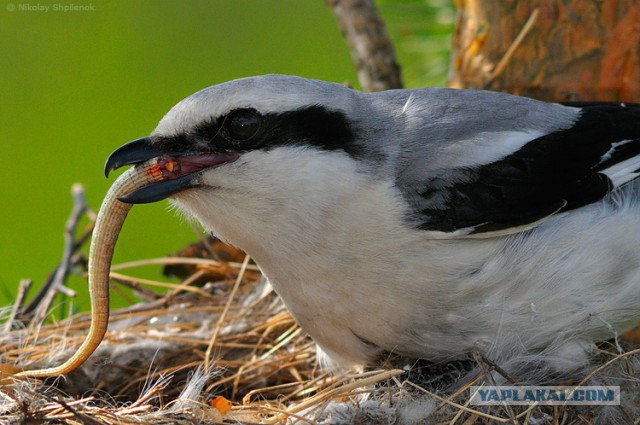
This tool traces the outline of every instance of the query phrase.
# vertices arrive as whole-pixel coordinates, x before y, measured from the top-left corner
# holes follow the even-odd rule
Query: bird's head
[[[334,196],[336,188],[331,185],[343,185],[362,161],[354,160],[376,149],[362,149],[362,137],[358,134],[359,118],[353,111],[362,112],[360,93],[338,84],[283,75],[268,75],[236,80],[207,88],[181,101],[165,115],[151,135],[126,144],[112,153],[106,162],[105,173],[124,165],[140,163],[157,157],[166,179],[133,192],[120,200],[130,203],[148,203],[170,198],[184,211],[196,217],[207,227],[213,221],[212,214],[248,214],[246,220],[263,218],[297,208],[295,201],[314,193],[319,196],[308,200],[317,204],[306,209],[329,208],[326,197]]]

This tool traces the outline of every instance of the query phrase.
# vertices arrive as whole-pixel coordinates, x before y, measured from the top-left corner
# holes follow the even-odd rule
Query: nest
[[[6,309],[0,333],[0,423],[113,424],[239,423],[246,424],[302,423],[398,424],[425,423],[512,423],[551,424],[632,422],[639,417],[638,350],[624,352],[617,342],[604,347],[591,367],[569,384],[620,385],[623,402],[620,406],[508,406],[470,406],[470,386],[510,380],[501,367],[480,356],[473,357],[473,367],[467,369],[445,368],[460,373],[451,381],[443,380],[443,367],[421,375],[410,369],[353,370],[330,374],[317,367],[314,342],[299,328],[257,268],[245,254],[210,239],[191,246],[174,256],[117,265],[112,268],[112,289],[132,288],[140,302],[112,312],[109,329],[99,350],[82,367],[65,377],[43,380],[15,380],[9,376],[16,364],[25,369],[55,366],[63,362],[83,340],[89,326],[88,314],[78,314],[54,323],[45,321],[53,298],[47,293],[64,291],[60,271],[84,264],[79,250],[91,231],[91,225],[77,238],[70,238],[67,260],[52,275],[45,295],[35,297],[36,305],[23,305],[26,284],[12,309]],[[180,277],[180,284],[144,280],[126,274],[131,267],[162,264],[166,274]],[[67,226],[67,235],[75,235],[75,226]]]

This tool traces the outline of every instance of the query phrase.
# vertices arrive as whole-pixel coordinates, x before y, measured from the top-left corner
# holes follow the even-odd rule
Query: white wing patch
[[[628,139],[616,143],[612,143],[611,148],[602,156],[600,161],[599,164],[601,164],[606,161],[610,159],[615,151],[620,147],[633,141],[634,140]]]
[[[615,187],[618,187],[640,176],[640,156],[635,156],[628,159],[601,171],[604,174],[610,179]]]

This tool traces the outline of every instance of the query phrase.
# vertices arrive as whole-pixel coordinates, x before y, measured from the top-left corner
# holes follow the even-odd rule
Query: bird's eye
[[[255,109],[238,109],[231,112],[227,117],[224,123],[225,132],[227,136],[236,141],[245,141],[251,139],[260,129],[262,122],[262,117]]]

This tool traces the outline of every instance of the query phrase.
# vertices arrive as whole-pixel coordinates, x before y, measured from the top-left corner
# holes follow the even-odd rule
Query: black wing
[[[477,167],[453,170],[451,175],[431,178],[420,192],[419,218],[421,229],[450,233],[465,229],[464,234],[507,233],[530,227],[554,213],[577,208],[599,200],[612,190],[636,178],[640,171],[640,104],[591,103],[573,103],[568,106],[583,108],[581,115],[572,127],[534,139],[515,152],[497,161]]]

